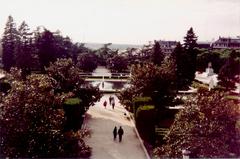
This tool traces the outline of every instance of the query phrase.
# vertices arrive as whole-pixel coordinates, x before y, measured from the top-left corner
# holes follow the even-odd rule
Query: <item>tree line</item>
[[[234,147],[239,147],[238,139],[239,135],[238,117],[239,113],[237,104],[239,101],[230,100],[226,97],[231,95],[237,81],[239,73],[239,52],[234,50],[229,50],[222,63],[217,63],[222,57],[221,50],[208,50],[209,54],[202,50],[198,49],[197,44],[197,37],[191,27],[185,36],[182,44],[178,43],[172,54],[166,55],[162,52],[158,40],[151,45],[145,45],[139,53],[138,58],[133,58],[135,62],[131,68],[131,72],[130,87],[121,92],[119,96],[121,103],[131,112],[132,112],[136,122],[136,126],[146,144],[155,147],[154,152],[156,158],[175,157],[181,157],[183,149],[191,151],[191,157],[224,157],[239,156],[240,152]],[[195,78],[195,72],[207,67],[208,62],[212,62],[213,66],[218,68],[217,72],[220,86],[210,91],[205,87],[198,87],[196,94],[191,94],[187,99],[181,98],[182,94],[177,93],[181,90],[188,90]],[[180,105],[184,107],[178,111],[169,109],[170,106],[175,106]],[[215,56],[214,52],[220,54],[220,56]],[[156,132],[158,127],[161,132]],[[165,135],[163,130],[168,130]]]

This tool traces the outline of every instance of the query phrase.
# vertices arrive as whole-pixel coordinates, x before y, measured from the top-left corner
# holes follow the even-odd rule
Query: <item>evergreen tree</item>
[[[15,24],[13,19],[12,16],[9,16],[7,21],[5,29],[2,40],[2,57],[3,65],[5,70],[9,71],[11,67],[15,65],[15,61],[14,56],[16,47],[18,32],[16,28],[16,24]]]
[[[153,49],[152,52],[152,60],[151,61],[155,64],[159,66],[160,66],[162,61],[163,61],[164,56],[161,50],[161,48],[159,42],[155,40],[154,43]]]
[[[33,34],[28,31],[30,30],[27,24],[23,21],[18,30],[19,34],[19,38],[16,54],[16,66],[22,69],[23,77],[25,77],[25,75],[30,73],[31,68],[32,64],[32,38],[31,35]]]
[[[197,45],[197,38],[194,32],[192,26],[187,32],[186,38],[185,36],[184,39],[184,48],[187,50],[195,49],[195,48]]]
[[[56,54],[56,58],[69,58],[71,56],[73,49],[73,45],[70,38],[68,37],[64,37],[59,33],[55,35],[54,36],[54,40],[55,38],[54,45]]]
[[[48,30],[45,29],[45,30],[41,35],[37,41],[38,53],[40,65],[42,71],[44,71],[44,66],[49,66],[50,62],[52,62],[56,60],[56,53],[54,45],[55,40],[54,37],[53,33]]]
[[[186,78],[188,82],[189,85],[193,79],[194,81],[196,69],[196,68],[197,48],[196,50],[197,42],[197,38],[194,32],[192,26],[187,32],[186,38],[185,36],[184,39],[184,48],[186,52],[186,54],[185,63],[189,66],[185,67],[188,68],[185,70],[187,75]]]
[[[171,55],[171,56],[175,63],[176,67],[176,86],[178,90],[181,89],[183,89],[188,83],[187,75],[188,71],[187,72],[188,66],[186,62],[185,63],[186,55],[186,54],[180,42],[179,42]]]

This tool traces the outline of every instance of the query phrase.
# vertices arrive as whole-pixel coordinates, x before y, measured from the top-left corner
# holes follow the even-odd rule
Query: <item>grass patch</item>
[[[207,84],[203,84],[203,83],[197,81],[193,81],[191,86],[194,88],[207,88],[208,90],[209,86]]]
[[[240,97],[236,95],[229,95],[225,97],[226,99],[233,100],[240,100]]]
[[[65,100],[64,104],[69,105],[77,105],[81,103],[81,99],[77,98],[69,98]]]

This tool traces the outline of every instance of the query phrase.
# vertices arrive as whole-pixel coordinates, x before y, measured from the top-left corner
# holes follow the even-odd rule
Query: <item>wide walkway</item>
[[[92,155],[91,159],[145,159],[147,158],[142,148],[140,143],[134,130],[134,126],[131,121],[126,118],[124,114],[126,111],[119,103],[119,101],[116,96],[114,96],[116,105],[114,110],[110,107],[109,103],[109,99],[108,99],[110,95],[104,95],[100,101],[94,106],[89,109],[86,115],[86,119],[85,121],[86,127],[90,129],[92,135],[88,138],[85,138],[85,142],[92,148]],[[119,144],[119,140],[113,141],[113,128],[116,127],[122,126],[124,131],[123,140]],[[106,100],[108,104],[106,109],[104,108],[103,103]]]

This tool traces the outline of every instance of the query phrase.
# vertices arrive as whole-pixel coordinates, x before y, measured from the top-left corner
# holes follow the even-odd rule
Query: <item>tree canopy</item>
[[[10,92],[4,99],[1,106],[1,116],[0,120],[1,134],[1,153],[7,156],[12,157],[24,157],[28,158],[33,157],[54,157],[61,156],[63,152],[64,137],[62,133],[62,128],[64,120],[64,114],[63,110],[59,109],[58,103],[61,103],[55,94],[53,89],[57,82],[45,75],[32,75],[27,77],[26,81],[20,81],[16,80],[12,81],[12,88]]]
[[[82,70],[85,72],[91,72],[96,69],[98,64],[97,61],[97,56],[93,53],[83,53],[79,54],[79,55],[77,59],[77,66]]]
[[[239,140],[240,134],[239,123],[237,126],[237,122],[239,122],[239,105],[225,98],[225,93],[214,90],[210,91],[201,90],[198,94],[196,98],[186,103],[183,109],[177,114],[174,122],[165,138],[166,144],[156,149],[155,152],[158,156],[165,156],[173,158],[177,158],[182,156],[182,150],[188,150],[191,152],[190,157],[197,158],[223,158],[236,157],[240,155],[240,152],[238,148],[240,145]]]
[[[117,55],[113,56],[114,57],[108,59],[107,61],[107,65],[109,69],[113,72],[125,72],[127,70],[128,66],[128,62],[126,58],[122,56],[118,55]]]
[[[131,87],[126,90],[127,94],[131,93],[131,97],[144,96],[148,96],[152,97],[153,101],[154,101],[157,108],[163,107],[167,106],[167,103],[173,99],[175,92],[175,87],[174,83],[175,79],[175,67],[174,62],[170,59],[165,58],[165,60],[160,67],[151,63],[133,65],[131,69],[131,82],[130,80]],[[126,93],[122,93],[123,96]]]
[[[240,63],[238,59],[237,61],[237,55],[235,50],[233,50],[230,55],[228,59],[227,59],[225,64],[223,65],[219,71],[218,80],[219,78],[219,84],[224,87],[228,90],[233,89],[235,88],[235,84],[238,80],[237,79],[237,75],[239,75],[240,69],[239,70]]]

